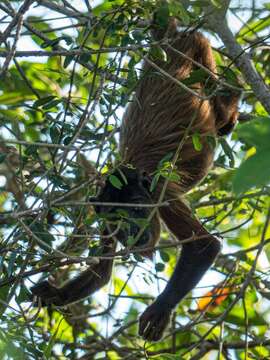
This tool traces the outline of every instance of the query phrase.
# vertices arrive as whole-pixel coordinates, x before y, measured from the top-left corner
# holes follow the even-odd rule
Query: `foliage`
[[[170,15],[177,16],[184,26],[203,27],[205,6],[211,3],[218,9],[223,6],[221,1],[155,1],[117,0],[97,1],[36,1],[23,16],[23,27],[18,18],[8,35],[0,46],[0,266],[1,270],[0,287],[0,359],[196,359],[269,359],[269,315],[270,283],[268,279],[270,256],[269,244],[270,118],[249,87],[220,43],[216,48],[216,57],[222,79],[234,85],[236,76],[242,81],[244,91],[240,111],[245,113],[231,138],[219,140],[214,168],[204,181],[188,196],[192,207],[211,231],[224,238],[224,254],[217,259],[214,270],[205,277],[207,288],[199,287],[178,306],[165,338],[159,343],[145,343],[137,335],[137,317],[171,275],[176,261],[175,244],[164,228],[153,265],[131,250],[123,256],[116,256],[114,275],[111,284],[92,297],[62,309],[39,309],[32,304],[29,289],[31,284],[52,274],[54,283],[59,285],[100,252],[98,241],[101,223],[91,207],[91,197],[95,196],[106,175],[112,170],[115,161],[119,161],[118,140],[122,114],[138,82],[142,58],[150,51],[151,60],[168,61],[166,54],[151,38],[149,25],[155,11],[155,23],[166,28]],[[269,20],[269,3],[257,5],[251,0],[232,3],[229,14],[241,19],[234,39],[250,52],[258,73],[269,86],[269,47],[267,43]],[[173,153],[160,161],[151,186],[153,190],[159,178],[178,181],[172,162]],[[2,1],[0,5],[1,25],[2,34],[24,1]],[[205,74],[196,69],[185,85],[190,86]],[[121,188],[125,179],[110,175],[108,180],[117,188]],[[192,140],[197,152],[202,146],[199,134],[194,134]],[[56,250],[66,254],[63,259]],[[210,37],[217,43],[212,32]]]

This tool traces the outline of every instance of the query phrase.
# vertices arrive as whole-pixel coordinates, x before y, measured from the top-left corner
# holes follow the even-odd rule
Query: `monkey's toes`
[[[143,337],[146,341],[157,341],[161,339],[164,332],[170,320],[171,311],[160,305],[154,303],[149,306],[141,316],[139,324],[139,335]]]

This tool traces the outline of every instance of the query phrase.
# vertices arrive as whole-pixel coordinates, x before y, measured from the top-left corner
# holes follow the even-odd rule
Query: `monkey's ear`
[[[158,41],[164,38],[165,37],[170,38],[174,38],[177,32],[178,21],[177,20],[175,17],[170,17],[166,25],[160,25],[157,21],[155,13],[154,15],[151,27],[151,32],[154,39]]]

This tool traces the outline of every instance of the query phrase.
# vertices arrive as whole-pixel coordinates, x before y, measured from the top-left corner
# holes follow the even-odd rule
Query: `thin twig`
[[[23,4],[21,6],[18,11],[14,16],[10,23],[2,34],[0,32],[0,46],[1,44],[1,43],[6,41],[11,32],[17,24],[19,20],[25,13],[29,8],[35,1],[36,0],[25,0]]]

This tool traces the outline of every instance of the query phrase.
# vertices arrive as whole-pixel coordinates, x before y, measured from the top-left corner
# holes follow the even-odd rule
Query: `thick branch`
[[[45,0],[38,0],[38,3],[43,6],[47,8],[56,12],[58,12],[65,15],[69,17],[76,17],[74,18],[82,17],[86,17],[85,15],[79,12],[76,12],[71,10],[64,6],[59,5],[51,1]]]
[[[225,11],[230,1],[227,0],[225,7],[222,11],[216,10],[216,8],[209,6],[207,9],[207,13],[206,20],[210,28],[216,33],[217,33],[225,45],[230,57],[233,58],[236,65],[239,69],[243,75],[247,83],[252,89],[256,97],[262,104],[269,114],[270,112],[270,93],[269,89],[266,85],[261,77],[256,70],[249,55],[242,48],[237,42],[234,36],[227,23],[225,16]]]

